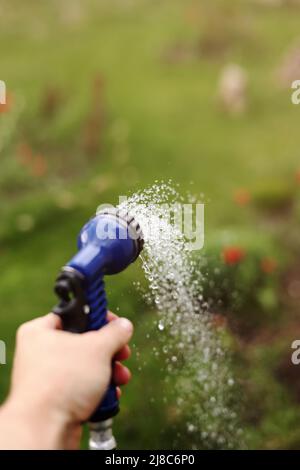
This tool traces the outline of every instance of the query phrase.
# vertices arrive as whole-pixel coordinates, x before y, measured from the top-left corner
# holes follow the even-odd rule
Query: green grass
[[[206,240],[213,238],[219,229],[239,227],[264,231],[269,229],[259,225],[253,212],[234,206],[231,192],[240,187],[256,190],[258,181],[292,181],[299,161],[299,108],[290,104],[290,90],[279,90],[274,77],[283,54],[299,33],[298,17],[293,10],[260,7],[249,1],[218,1],[212,13],[209,0],[201,2],[199,20],[188,21],[188,11],[196,2],[175,0],[122,2],[118,0],[85,1],[77,20],[67,20],[72,2],[48,2],[12,0],[3,3],[0,25],[1,80],[5,80],[15,99],[14,106],[24,99],[24,109],[7,145],[1,154],[0,252],[2,313],[0,319],[0,337],[8,344],[8,364],[0,369],[0,397],[4,398],[7,391],[13,351],[15,330],[20,323],[48,311],[55,301],[52,288],[58,270],[73,253],[78,231],[99,203],[116,203],[119,195],[130,193],[160,179],[171,178],[180,183],[181,190],[191,189],[196,193],[204,193],[206,200]],[[121,448],[160,448],[173,446],[175,432],[168,420],[168,411],[159,398],[162,376],[150,350],[156,342],[155,333],[147,340],[152,317],[131,286],[134,279],[142,274],[135,266],[128,272],[109,281],[110,306],[133,318],[136,325],[136,342],[147,364],[139,371],[140,361],[135,358],[130,362],[136,374],[122,401],[123,411],[116,426]],[[208,31],[211,14],[221,26],[223,16],[232,28],[231,13],[225,13],[229,3],[236,15],[248,24],[248,34],[232,41],[226,57],[196,57],[171,64],[164,59],[167,52],[178,43],[193,48],[205,34],[226,40],[226,30]],[[249,110],[239,118],[231,118],[221,113],[216,100],[217,85],[222,68],[227,62],[237,62],[245,68],[249,76]],[[93,158],[88,157],[82,147],[82,130],[93,100],[92,83],[98,73],[103,77],[105,118],[99,150]],[[18,145],[25,140],[48,161],[50,171],[45,177],[35,178],[17,162]],[[52,119],[43,119],[40,114],[41,103],[48,86],[59,87],[65,102]],[[251,441],[260,447],[268,446],[271,433],[267,421]],[[35,222],[33,230],[28,233],[19,232],[17,220],[20,214],[31,214]],[[56,202],[64,190],[73,195],[73,205],[66,211]],[[101,177],[105,184],[97,190],[96,177]],[[6,126],[7,114],[0,116],[0,126]],[[281,423],[278,413],[274,419]]]

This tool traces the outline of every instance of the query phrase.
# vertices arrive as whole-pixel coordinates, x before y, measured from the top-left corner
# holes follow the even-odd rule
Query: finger
[[[115,355],[114,359],[117,361],[124,361],[128,359],[131,355],[131,350],[129,346],[127,345],[126,345]]]
[[[39,317],[24,324],[27,328],[33,329],[37,328],[56,329],[58,329],[62,327],[61,320],[59,316],[52,313],[49,313],[49,314]]]
[[[107,316],[108,323],[109,322],[115,320],[119,318],[117,315],[110,311],[108,311]]]
[[[112,321],[106,325],[97,333],[97,337],[102,350],[107,352],[111,359],[115,355],[127,344],[131,337],[133,333],[133,325],[128,319],[124,318],[119,318],[113,321]]]
[[[120,399],[122,395],[122,391],[121,391],[120,387],[117,387],[116,389],[117,397],[118,401]]]
[[[42,319],[44,319],[44,323],[43,326],[50,329],[62,329],[62,323],[61,318],[57,315],[53,313],[49,313]]]
[[[125,385],[130,381],[131,377],[131,373],[127,367],[118,362],[117,361],[114,365],[113,372],[113,380],[115,384],[119,386],[121,385]]]

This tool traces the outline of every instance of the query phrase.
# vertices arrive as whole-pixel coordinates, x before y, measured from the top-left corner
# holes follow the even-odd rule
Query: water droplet
[[[187,429],[189,433],[193,433],[196,429],[194,425],[190,423],[187,424]]]

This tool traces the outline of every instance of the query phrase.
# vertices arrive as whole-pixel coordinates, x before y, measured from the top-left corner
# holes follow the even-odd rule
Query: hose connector
[[[112,432],[112,428],[113,420],[108,418],[107,420],[94,423],[89,423],[90,436],[89,439],[89,450],[116,450],[116,441],[114,437]]]

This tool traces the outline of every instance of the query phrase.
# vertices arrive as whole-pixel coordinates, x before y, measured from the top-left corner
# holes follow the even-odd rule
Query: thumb
[[[45,315],[43,319],[43,326],[50,329],[60,329],[62,328],[62,324],[61,320],[59,316],[53,313],[48,313],[50,314]]]
[[[119,318],[113,321],[112,321],[106,325],[97,333],[99,342],[101,343],[103,349],[112,357],[124,346],[126,345],[132,336],[133,332],[133,325],[128,319],[124,318]]]
[[[25,325],[31,329],[36,328],[51,329],[53,330],[62,328],[61,320],[59,316],[53,313],[49,313],[49,314],[36,318],[35,319],[25,323]]]

